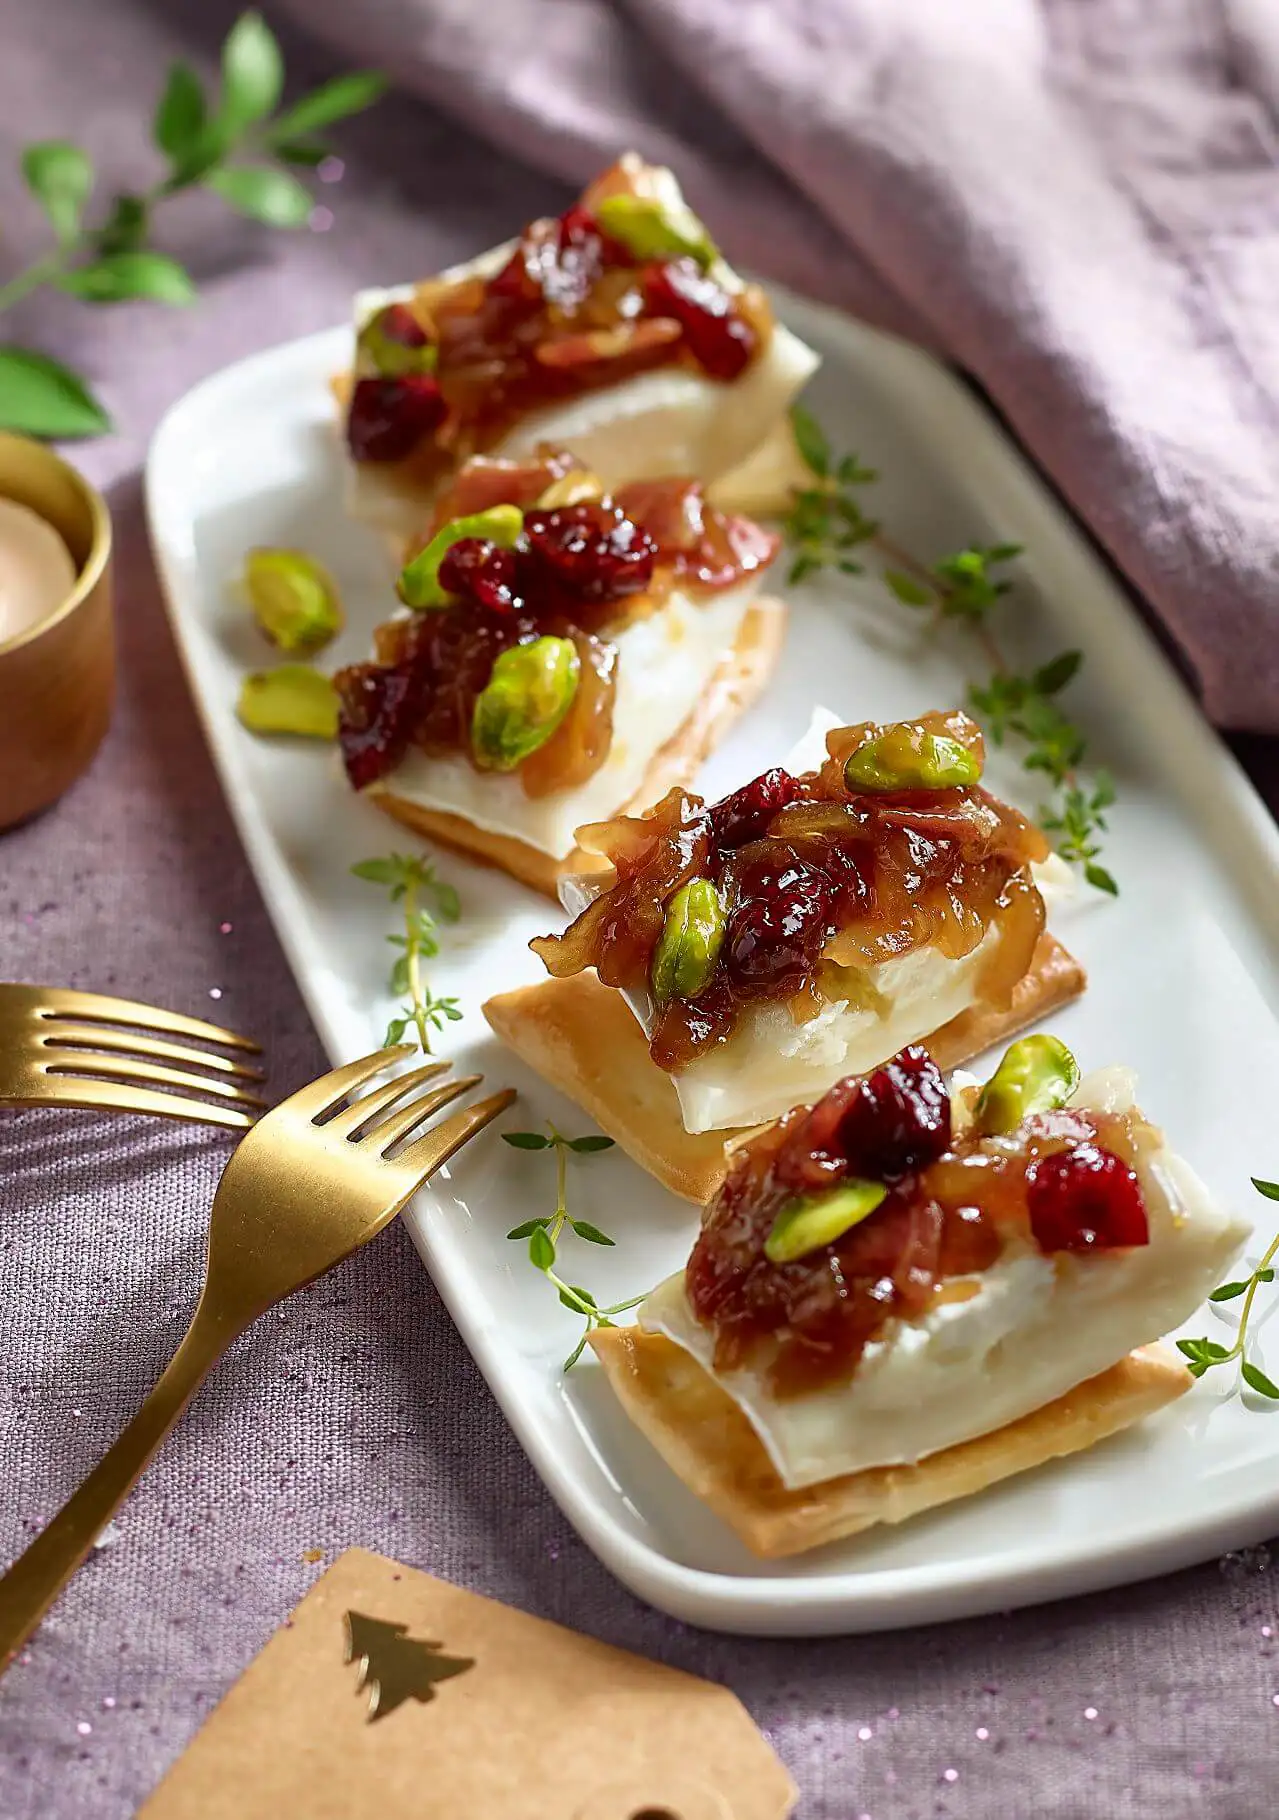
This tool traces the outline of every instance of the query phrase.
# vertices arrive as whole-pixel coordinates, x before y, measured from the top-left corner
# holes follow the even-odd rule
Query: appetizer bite
[[[978,725],[959,711],[895,724],[840,727],[820,713],[814,731],[829,727],[811,770],[775,768],[713,805],[676,787],[646,813],[578,830],[581,846],[608,861],[611,871],[565,883],[565,903],[581,910],[567,932],[531,943],[554,978],[491,1000],[484,1009],[494,1029],[526,1060],[579,1101],[610,1135],[673,1190],[705,1202],[725,1172],[724,1135],[775,1119],[850,1073],[867,1070],[909,1043],[928,1037],[944,1065],[954,1066],[1081,992],[1083,970],[1045,930],[1045,905],[1034,871],[1050,854],[1040,831],[980,787],[985,749]]]
[[[763,1557],[791,1554],[926,1510],[1104,1438],[1176,1398],[1194,1381],[1181,1360],[1149,1344],[1188,1318],[1240,1251],[1250,1229],[1216,1209],[1203,1186],[1136,1105],[1131,1071],[1110,1067],[1081,1082],[1073,1057],[1057,1039],[1039,1034],[1013,1045],[990,1083],[950,1094],[932,1056],[913,1046],[867,1077],[846,1079],[742,1146],[704,1220],[686,1270],[665,1282],[641,1305],[636,1329],[599,1329],[590,1339],[625,1410],[683,1481]]]
[[[680,478],[632,483],[611,495],[574,454],[546,450],[522,463],[482,456],[467,463],[440,501],[431,532],[400,574],[401,611],[377,630],[375,660],[339,672],[340,744],[350,784],[417,831],[495,865],[554,897],[561,872],[593,863],[576,849],[576,830],[685,780],[768,677],[782,639],[784,608],[756,596],[780,541],[750,520],[709,507],[698,482]]]
[[[788,484],[803,477],[786,409],[818,364],[818,356],[773,318],[766,296],[728,268],[669,172],[628,153],[561,216],[529,223],[518,240],[419,284],[357,297],[355,367],[336,387],[343,407],[355,514],[408,536],[421,524],[422,506],[475,453],[526,459],[544,443],[570,446],[610,489],[641,479],[696,474],[709,484],[754,458],[721,502],[758,510],[761,497],[784,501]]]

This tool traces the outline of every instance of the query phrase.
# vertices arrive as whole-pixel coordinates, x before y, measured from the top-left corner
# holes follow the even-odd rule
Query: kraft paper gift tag
[[[463,1820],[783,1820],[793,1809],[796,1790],[732,1692],[457,1588],[364,1550],[352,1549],[324,1574],[227,1695],[138,1815],[146,1820]]]

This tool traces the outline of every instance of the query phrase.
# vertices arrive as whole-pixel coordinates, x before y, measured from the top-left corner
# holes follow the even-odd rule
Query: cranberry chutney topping
[[[766,1371],[775,1395],[797,1395],[847,1378],[889,1321],[918,1319],[937,1302],[972,1290],[956,1281],[991,1269],[1008,1245],[1032,1246],[1042,1254],[1093,1253],[1148,1244],[1148,1223],[1134,1164],[1144,1141],[1139,1116],[1060,1108],[1029,1116],[1012,1136],[988,1138],[970,1123],[953,1136],[951,1102],[940,1072],[927,1051],[913,1045],[869,1076],[841,1081],[815,1105],[792,1112],[741,1148],[705,1219],[686,1271],[685,1286],[692,1312],[715,1336],[715,1369],[725,1372],[749,1364]],[[877,1204],[833,1240],[779,1263],[769,1255],[782,1220],[798,1208],[819,1209],[850,1183],[883,1187]]]
[[[438,536],[446,546],[435,567],[429,605],[383,623],[375,634],[376,661],[344,668],[335,678],[340,702],[339,740],[349,779],[358,790],[390,774],[414,746],[433,758],[462,753],[480,770],[517,771],[527,797],[579,787],[605,762],[611,745],[618,654],[612,638],[636,618],[658,611],[673,588],[708,593],[731,587],[773,560],[780,540],[747,519],[725,514],[705,504],[699,482],[682,479],[634,483],[611,497],[564,452],[550,451],[525,463],[477,458],[464,467],[438,504],[422,555]],[[449,526],[501,533],[447,538]]]
[[[531,944],[554,976],[596,968],[601,981],[654,1003],[649,1050],[656,1064],[673,1074],[730,1036],[753,1002],[785,1000],[798,1022],[816,1015],[828,1002],[860,1000],[866,969],[929,946],[953,961],[973,953],[992,929],[998,930],[975,982],[978,1002],[1003,1005],[1028,968],[1044,923],[1044,904],[1027,868],[1049,852],[1043,836],[1022,817],[978,786],[985,749],[979,727],[955,711],[883,728],[870,723],[831,731],[822,769],[798,778],[775,768],[714,805],[676,788],[642,818],[623,817],[580,831],[581,845],[610,859],[617,879],[560,937],[542,937]]]
[[[717,381],[732,382],[766,349],[772,330],[771,311],[756,286],[735,286],[700,224],[682,206],[677,214],[643,193],[643,171],[623,162],[602,175],[564,215],[531,222],[507,263],[495,274],[419,284],[410,302],[386,305],[362,331],[347,421],[347,443],[356,462],[411,462],[425,482],[495,444],[525,415],[655,368],[682,363]]]

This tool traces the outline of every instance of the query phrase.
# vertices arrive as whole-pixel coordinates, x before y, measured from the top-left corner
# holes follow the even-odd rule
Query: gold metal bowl
[[[87,768],[107,731],[115,696],[115,654],[111,596],[111,521],[104,499],[73,468],[45,446],[23,436],[0,432],[0,496],[27,506],[54,527],[68,547],[77,571],[74,588],[43,620],[0,642],[0,829],[10,827],[54,803]]]

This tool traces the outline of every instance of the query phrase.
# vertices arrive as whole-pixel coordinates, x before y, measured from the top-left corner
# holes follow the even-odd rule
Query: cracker
[[[496,1034],[550,1083],[575,1101],[631,1156],[673,1192],[702,1205],[710,1200],[727,1170],[725,1143],[742,1137],[742,1131],[690,1134],[685,1130],[673,1081],[651,1061],[645,1035],[619,992],[601,984],[594,972],[561,979],[551,978],[489,999],[482,1010]],[[1004,1009],[984,1006],[969,1009],[923,1041],[947,1071],[1036,1022],[1084,990],[1084,970],[1049,933],[1040,936],[1030,967]]]
[[[786,608],[782,601],[767,596],[754,601],[744,617],[736,640],[709,682],[692,713],[653,758],[634,797],[616,813],[636,812],[657,802],[673,785],[686,785],[738,716],[758,698],[775,666],[784,639]],[[515,838],[486,831],[460,816],[427,808],[396,795],[392,788],[377,784],[367,792],[368,800],[415,832],[483,864],[497,867],[557,901],[560,877],[609,868],[607,860],[575,849],[566,859],[555,858]]]
[[[597,1329],[589,1339],[624,1410],[679,1478],[730,1526],[753,1553],[766,1559],[792,1555],[971,1496],[1009,1477],[1088,1448],[1153,1413],[1189,1389],[1194,1379],[1176,1355],[1159,1346],[1143,1347],[1046,1406],[998,1430],[930,1456],[917,1463],[868,1469],[795,1491],[784,1487],[747,1417],[699,1362],[668,1338],[632,1328]]]

